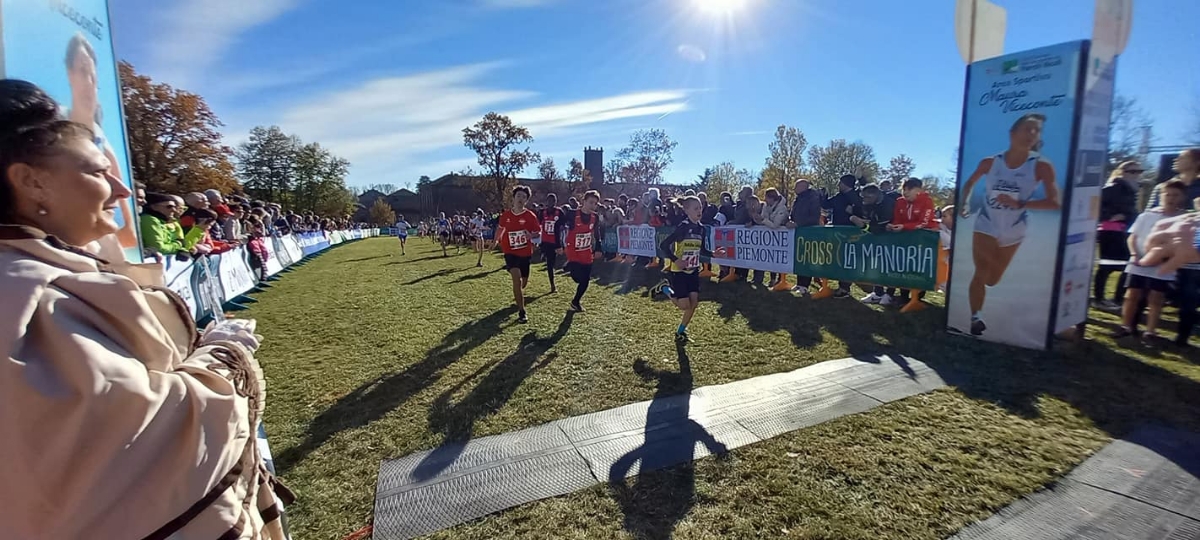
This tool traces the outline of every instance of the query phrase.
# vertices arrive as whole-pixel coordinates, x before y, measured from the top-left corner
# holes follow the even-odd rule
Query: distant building
[[[587,171],[591,181],[591,185],[590,189],[600,190],[605,183],[604,171],[603,148],[594,148],[588,147],[584,149],[584,169]]]

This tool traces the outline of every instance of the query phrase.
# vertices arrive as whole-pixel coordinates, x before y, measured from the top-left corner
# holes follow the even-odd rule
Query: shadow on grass
[[[1113,438],[1122,437],[1143,424],[1156,424],[1200,432],[1200,382],[1136,358],[1132,354],[1162,358],[1164,347],[1111,348],[1101,341],[1057,342],[1053,351],[1032,351],[950,335],[944,330],[945,309],[933,306],[919,312],[903,314],[894,309],[882,309],[865,305],[853,299],[804,299],[747,283],[706,283],[702,285],[701,302],[716,302],[718,315],[726,319],[740,314],[754,332],[786,331],[799,349],[821,344],[823,331],[843,342],[850,356],[865,358],[886,355],[910,376],[915,374],[900,355],[909,355],[934,369],[946,382],[971,398],[996,404],[1021,417],[1038,418],[1041,399],[1054,398],[1070,404]],[[624,286],[656,282],[660,277],[658,270],[606,268],[598,274]],[[1094,326],[1088,331],[1094,335],[1099,329]]]
[[[492,270],[464,276],[462,276],[452,282],[453,283],[461,283],[466,281],[482,279],[492,274],[503,271],[503,268],[497,268]]]
[[[693,461],[697,444],[703,444],[711,454],[724,455],[728,449],[688,416],[693,381],[689,359],[683,346],[676,345],[680,369],[678,373],[653,369],[642,360],[636,361],[633,368],[644,380],[658,380],[656,393],[647,410],[645,439],[642,445],[619,458],[610,468],[608,479],[610,493],[622,508],[625,529],[635,537],[655,540],[671,538],[674,528],[691,510],[695,503],[695,473]],[[627,477],[636,462],[642,472],[630,487]],[[651,426],[669,426],[673,429],[651,429]],[[654,470],[677,463],[683,464],[663,470]],[[691,436],[680,438],[677,433],[681,430]]]
[[[442,370],[501,331],[505,321],[516,314],[516,307],[510,306],[480,319],[469,322],[447,334],[440,343],[428,351],[422,360],[397,373],[393,373],[363,384],[340,399],[312,420],[308,428],[305,440],[298,445],[282,452],[275,461],[282,474],[305,459],[310,453],[320,447],[333,436],[343,431],[367,425],[400,406],[440,378]],[[532,302],[536,297],[527,300]]]
[[[487,364],[443,392],[435,399],[429,410],[430,431],[444,433],[444,444],[427,455],[413,471],[413,477],[420,482],[436,476],[447,468],[458,458],[465,447],[465,442],[472,437],[476,423],[481,419],[498,411],[508,402],[527,377],[551,362],[557,357],[557,353],[545,354],[564,337],[572,324],[575,312],[568,312],[552,335],[540,339],[533,331],[523,336],[514,352],[502,360]],[[490,367],[488,373],[467,395],[457,402],[451,403],[454,394]]]
[[[460,268],[456,269],[444,269],[415,279],[405,283],[403,285],[414,285],[429,280],[450,275],[467,270],[467,268]]]
[[[388,258],[392,256],[392,254],[388,253],[386,254],[376,255],[374,256],[343,260],[338,262],[338,264],[344,264],[358,262],[363,262],[377,259],[382,258]]]

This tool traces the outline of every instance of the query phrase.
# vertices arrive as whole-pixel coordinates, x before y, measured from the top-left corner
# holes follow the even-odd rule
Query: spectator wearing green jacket
[[[147,204],[143,209],[140,221],[143,245],[145,249],[166,255],[175,255],[189,252],[186,239],[175,221],[180,209],[180,205],[173,196],[159,193],[147,193],[146,198]]]

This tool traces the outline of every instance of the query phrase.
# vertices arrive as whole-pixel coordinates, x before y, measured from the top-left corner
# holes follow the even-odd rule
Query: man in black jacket
[[[839,193],[826,200],[822,207],[831,211],[831,224],[837,226],[855,226],[850,217],[855,216],[862,217],[863,213],[861,197],[855,187],[859,180],[853,175],[847,174],[840,178],[838,186]],[[847,281],[839,281],[839,288],[833,295],[838,298],[844,298],[849,296],[851,283]]]
[[[811,188],[811,181],[803,178],[796,181],[794,187],[796,196],[791,210],[789,227],[808,227],[820,225],[821,209],[822,202],[820,194]],[[803,297],[808,296],[812,277],[796,275],[797,283],[793,290]]]

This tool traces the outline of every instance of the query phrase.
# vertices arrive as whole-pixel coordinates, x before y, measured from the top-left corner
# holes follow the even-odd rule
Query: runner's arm
[[[958,203],[960,214],[964,217],[969,217],[969,212],[968,204],[972,192],[975,186],[978,182],[988,171],[992,166],[993,158],[986,158],[980,161],[976,169],[966,182],[960,195],[961,199]]]
[[[674,262],[678,261],[678,257],[675,255],[673,247],[675,243],[683,239],[686,226],[680,225],[658,245],[661,252],[666,254],[667,258]]]
[[[1054,167],[1049,163],[1044,161],[1038,161],[1035,168],[1035,173],[1037,180],[1041,182],[1045,191],[1045,195],[1042,199],[1030,201],[1024,206],[1028,209],[1037,210],[1054,210],[1060,208],[1059,195]]]
[[[554,236],[560,246],[565,246],[566,244],[564,235],[569,228],[568,224],[573,222],[575,216],[574,211],[567,210],[562,212],[555,226]]]

